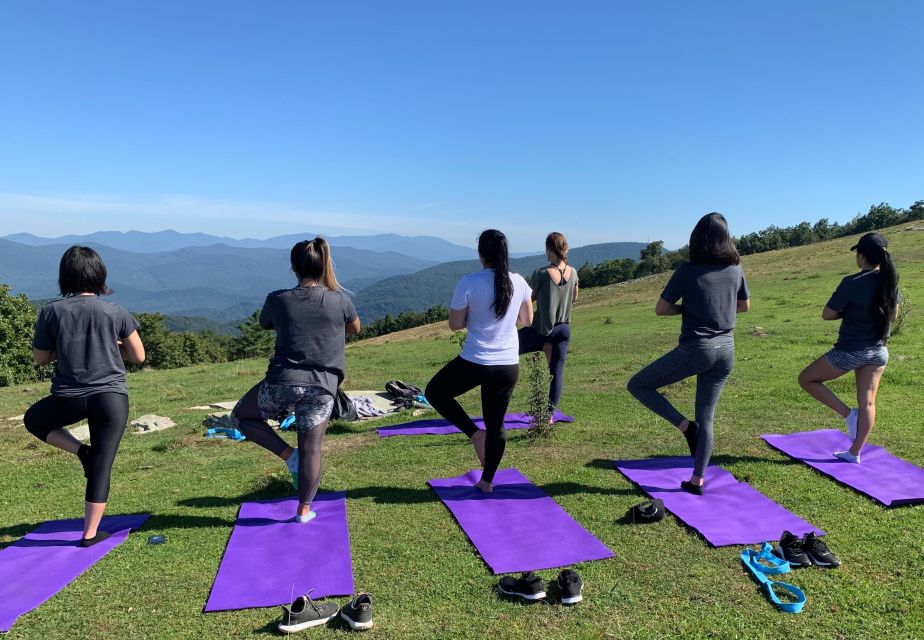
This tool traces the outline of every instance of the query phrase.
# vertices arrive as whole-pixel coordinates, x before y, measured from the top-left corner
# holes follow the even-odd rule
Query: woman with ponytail
[[[531,289],[520,275],[509,272],[509,259],[506,237],[499,231],[490,228],[479,235],[478,252],[484,270],[464,276],[456,286],[450,306],[449,327],[453,330],[469,329],[460,355],[446,365],[432,378],[425,390],[425,397],[440,414],[469,437],[483,469],[481,480],[475,485],[483,492],[491,492],[493,479],[505,450],[504,418],[519,372],[517,324],[528,327],[533,321]],[[455,398],[480,386],[485,431],[479,430]]]
[[[283,460],[287,466],[299,495],[299,504],[295,518],[297,522],[307,522],[316,516],[310,506],[320,484],[322,469],[322,444],[338,388],[345,375],[345,335],[359,333],[360,322],[353,305],[337,282],[329,247],[323,238],[299,242],[291,250],[290,263],[299,283],[293,288],[269,293],[259,317],[261,327],[276,332],[275,351],[264,379],[250,390],[236,405],[231,416],[232,423],[250,440],[267,449]],[[279,418],[294,411],[298,448],[293,450],[265,421]]]
[[[873,232],[865,234],[851,250],[856,252],[856,262],[861,272],[843,278],[822,312],[823,320],[841,320],[838,340],[833,349],[802,370],[798,379],[803,389],[820,402],[833,410],[843,419],[852,444],[848,451],[834,452],[834,456],[846,462],[859,463],[862,450],[868,439],[875,422],[877,391],[889,357],[886,345],[890,332],[891,324],[897,316],[899,306],[898,275],[887,248],[888,242],[881,234]],[[851,409],[823,383],[854,370],[856,383],[857,408]]]

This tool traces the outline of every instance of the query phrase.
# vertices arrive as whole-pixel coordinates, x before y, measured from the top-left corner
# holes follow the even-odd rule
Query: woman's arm
[[[141,364],[144,362],[146,355],[144,347],[140,337],[137,331],[133,331],[130,335],[123,339],[119,344],[119,349],[123,359],[127,362],[137,364]]]
[[[360,333],[361,327],[361,322],[358,316],[351,322],[345,324],[345,331],[346,335],[355,335]]]
[[[56,351],[52,350],[42,350],[33,348],[33,359],[37,365],[46,365],[54,362],[57,358]]]
[[[517,322],[518,326],[529,326],[532,324],[534,315],[532,301],[530,300],[524,300],[521,304],[518,315]]]
[[[579,296],[579,285],[575,283],[572,301],[574,303],[578,302],[577,301]]]
[[[682,313],[682,305],[671,303],[662,298],[659,298],[655,309],[656,316],[667,316],[678,315]]]
[[[467,327],[467,318],[468,308],[466,307],[461,309],[450,309],[448,323],[450,329],[456,331],[464,329]]]
[[[750,311],[750,299],[743,300],[737,300],[736,313],[744,313]]]
[[[834,310],[827,306],[825,306],[822,312],[822,320],[836,320],[842,318],[842,312]]]

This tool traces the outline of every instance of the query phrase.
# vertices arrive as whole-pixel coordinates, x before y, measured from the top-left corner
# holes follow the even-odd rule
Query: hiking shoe
[[[542,600],[547,596],[542,583],[533,571],[523,573],[520,578],[515,578],[511,576],[505,576],[500,579],[498,585],[499,590],[506,595],[517,596],[530,601]]]
[[[354,630],[361,631],[373,628],[372,611],[372,598],[371,594],[365,593],[360,593],[351,601],[340,609],[340,617]]]
[[[775,555],[789,562],[790,565],[797,568],[811,566],[812,562],[810,558],[805,551],[803,540],[788,531],[784,531],[780,539],[779,543],[774,550]]]
[[[858,409],[852,408],[848,416],[843,420],[847,429],[847,432],[852,443],[856,439],[858,416]]]
[[[700,430],[699,425],[693,421],[689,421],[687,430],[683,432],[691,457],[695,457],[698,437]]]
[[[825,543],[813,533],[807,533],[803,542],[803,549],[812,564],[820,567],[831,568],[835,568],[841,565],[839,560],[834,554],[830,552]]]
[[[560,572],[557,581],[560,602],[565,605],[572,605],[582,601],[583,581],[576,571],[570,569],[566,569]]]
[[[307,596],[300,596],[292,604],[282,605],[282,618],[279,622],[279,630],[285,633],[294,633],[310,627],[316,627],[325,623],[336,615],[341,608],[331,602],[316,602]]]

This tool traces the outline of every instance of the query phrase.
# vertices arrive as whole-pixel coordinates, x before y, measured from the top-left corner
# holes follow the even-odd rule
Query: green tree
[[[10,287],[5,284],[0,284],[0,387],[41,379],[49,376],[54,367],[37,367],[33,362],[31,343],[37,314],[35,309],[24,294],[12,295]]]
[[[245,321],[238,325],[240,334],[231,340],[230,355],[232,359],[240,359],[271,356],[275,349],[275,331],[266,331],[259,323],[259,311],[254,311]]]
[[[663,241],[656,241],[648,244],[640,253],[640,261],[635,269],[635,277],[640,277],[669,270],[671,265],[671,261],[665,254]]]

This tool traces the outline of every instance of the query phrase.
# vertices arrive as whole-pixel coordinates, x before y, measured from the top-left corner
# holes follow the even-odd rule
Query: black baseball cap
[[[888,246],[888,242],[886,238],[877,232],[870,232],[861,237],[857,244],[856,244],[849,249],[852,251],[859,250],[860,253],[867,254],[878,249],[886,249]]]

